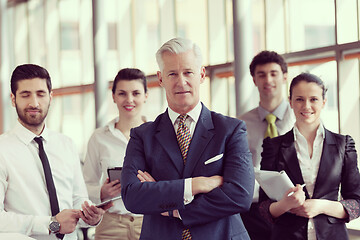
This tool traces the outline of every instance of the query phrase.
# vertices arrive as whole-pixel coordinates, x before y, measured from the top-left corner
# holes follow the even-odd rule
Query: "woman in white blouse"
[[[290,86],[290,104],[296,116],[296,122],[294,128],[286,134],[272,139],[268,138],[264,140],[261,166],[263,170],[285,171],[296,187],[290,189],[279,202],[274,201],[268,198],[265,193],[261,192],[260,212],[267,220],[273,224],[273,231],[271,239],[293,240],[298,239],[318,240],[339,239],[348,239],[345,223],[359,216],[360,188],[360,177],[357,165],[357,155],[352,137],[338,134],[328,131],[323,125],[320,119],[320,114],[326,103],[325,93],[326,89],[321,79],[313,74],[303,73],[294,78]],[[302,187],[303,183],[307,186]]]
[[[90,198],[93,202],[98,203],[104,200],[121,195],[121,186],[118,179],[110,182],[107,172],[107,168],[122,167],[126,149],[130,135],[130,129],[141,125],[144,121],[141,111],[147,98],[147,91],[146,78],[143,72],[138,69],[130,68],[126,68],[119,71],[114,80],[112,91],[113,100],[118,109],[119,115],[104,127],[95,130],[88,143],[88,147],[83,169],[84,176]],[[142,220],[142,215],[133,214],[126,210],[122,200],[113,201],[114,206],[106,212],[101,223],[95,228],[95,240],[131,240],[139,239],[141,230]]]

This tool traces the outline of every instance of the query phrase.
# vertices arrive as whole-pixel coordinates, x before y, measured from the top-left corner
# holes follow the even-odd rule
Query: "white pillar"
[[[0,109],[0,133],[9,130],[12,126],[16,118],[16,114],[12,107],[10,97],[10,79],[12,63],[14,59],[11,53],[11,37],[12,39],[11,31],[11,27],[9,21],[8,23],[9,12],[11,12],[7,7],[7,0],[0,0],[0,56],[0,102],[1,100]]]
[[[102,116],[106,116],[108,105],[106,96],[108,89],[108,80],[106,77],[106,66],[107,56],[106,58],[108,42],[107,35],[107,24],[105,14],[104,3],[100,0],[92,0],[93,22],[93,39],[94,61],[94,81],[95,105],[96,123],[96,127],[104,126],[107,120]]]
[[[252,83],[251,77],[249,71],[249,65],[253,56],[253,46],[252,48],[253,39],[251,15],[252,10],[251,7],[251,0],[233,0],[233,20],[234,42],[234,68],[236,100],[236,115],[239,116],[245,112],[249,110],[250,106],[253,106],[256,99],[254,96],[258,96],[252,91],[250,91],[248,86]]]

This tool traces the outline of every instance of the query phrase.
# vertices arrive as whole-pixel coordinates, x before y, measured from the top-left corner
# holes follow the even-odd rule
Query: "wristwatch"
[[[57,221],[55,216],[52,216],[51,219],[49,226],[49,231],[52,233],[58,233],[60,230],[60,223]]]

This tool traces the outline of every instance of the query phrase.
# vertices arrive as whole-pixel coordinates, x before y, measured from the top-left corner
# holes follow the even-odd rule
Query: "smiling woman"
[[[122,167],[126,149],[130,135],[130,129],[138,126],[144,123],[142,115],[142,110],[147,98],[147,88],[146,79],[144,73],[138,69],[132,68],[126,68],[119,71],[113,82],[112,91],[112,98],[118,109],[118,117],[109,122],[106,126],[95,130],[88,143],[88,147],[83,169],[84,177],[88,190],[90,199],[96,203],[119,196],[121,189],[118,178],[110,182],[107,169],[117,167]],[[129,239],[128,236],[132,239],[138,239],[140,235],[142,220],[142,216],[132,214],[126,210],[122,200],[116,200],[114,205],[104,216],[103,220],[95,230],[95,239],[108,240],[113,239],[122,240]]]
[[[325,94],[326,89],[322,80],[315,75],[308,73],[303,73],[294,78],[290,86],[290,104],[294,111],[296,118],[296,122],[294,128],[285,134],[275,138],[264,140],[261,165],[261,169],[275,171],[285,171],[296,187],[290,188],[280,201],[272,201],[264,192],[260,192],[260,210],[262,215],[272,224],[274,229],[272,239],[315,239],[319,240],[326,239],[349,239],[345,223],[359,217],[360,189],[360,175],[357,166],[357,156],[353,139],[349,136],[342,135],[331,132],[325,128],[320,119],[320,114],[326,102]],[[338,201],[340,191],[342,200]],[[285,225],[290,227],[284,229]]]
[[[296,125],[300,131],[316,131],[320,123],[320,115],[321,111],[324,107],[326,102],[325,94],[327,90],[324,85],[320,78],[312,74],[304,73],[294,78],[290,86],[290,105],[293,109],[296,117]]]

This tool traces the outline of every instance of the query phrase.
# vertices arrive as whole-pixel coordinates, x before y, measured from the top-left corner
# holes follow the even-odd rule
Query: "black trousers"
[[[251,240],[267,240],[271,239],[271,225],[267,222],[264,219],[260,214],[259,211],[259,204],[257,203],[252,203],[251,207],[249,211],[244,213],[241,213],[241,217],[246,229],[247,229],[249,235]]]

